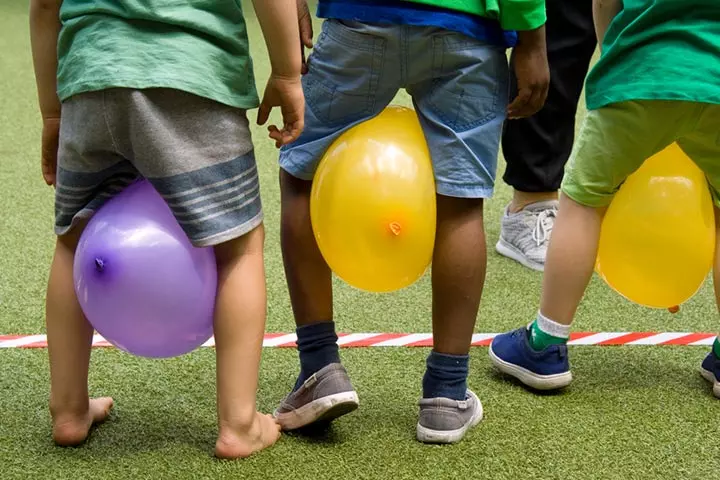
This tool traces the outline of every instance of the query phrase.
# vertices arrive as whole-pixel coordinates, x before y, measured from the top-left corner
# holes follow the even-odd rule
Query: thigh
[[[184,92],[168,89],[155,89],[139,90],[119,89],[114,91],[109,102],[109,121],[118,141],[140,173],[149,180],[166,201],[179,224],[195,246],[212,246],[237,238],[256,228],[263,220],[259,182],[249,127],[245,111]]]
[[[305,113],[305,129],[297,141],[281,150],[280,166],[293,176],[307,180],[311,180],[321,157],[330,144],[349,128],[378,114],[391,102],[399,88],[399,68],[389,60],[391,52],[395,47],[394,36],[400,27],[372,25],[356,22],[348,22],[330,19],[324,22],[322,32],[308,60],[308,71],[302,80],[307,107]]]
[[[138,173],[131,163],[118,152],[115,142],[105,123],[104,92],[93,92],[74,96],[64,102],[62,108],[55,194],[55,234],[66,235],[96,211],[110,198],[121,191],[138,177]]]
[[[698,105],[698,111],[696,127],[690,132],[678,140],[678,144],[706,175],[715,204],[720,208],[720,105],[711,105]]]
[[[507,106],[509,74],[507,60],[504,50],[460,34],[446,31],[437,31],[432,38],[432,53],[425,57],[431,61],[429,78],[410,85],[407,89],[412,96],[427,139],[433,162],[438,193],[446,196],[472,198],[486,198],[492,195],[497,165],[500,137]]]
[[[609,205],[615,193],[630,174],[639,168],[646,159],[662,150],[681,137],[688,127],[688,116],[687,104],[680,102],[652,101],[629,101],[610,105],[588,113],[570,159],[567,165],[562,185],[562,192],[579,203],[591,207],[605,207]]]

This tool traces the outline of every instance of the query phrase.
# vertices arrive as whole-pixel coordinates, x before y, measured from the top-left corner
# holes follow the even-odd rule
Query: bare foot
[[[281,435],[279,426],[271,415],[265,415],[257,411],[254,420],[250,427],[237,429],[230,426],[221,426],[218,439],[216,443],[215,452],[216,457],[226,459],[246,458],[254,453],[271,446],[277,442]]]
[[[57,445],[64,446],[75,446],[81,444],[87,439],[91,427],[95,424],[106,420],[113,405],[113,399],[109,397],[102,397],[95,399],[90,399],[88,411],[81,415],[74,413],[57,413],[53,415],[53,424],[52,433],[53,439]]]

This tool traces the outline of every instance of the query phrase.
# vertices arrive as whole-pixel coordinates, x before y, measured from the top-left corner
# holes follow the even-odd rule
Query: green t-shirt
[[[63,0],[59,14],[62,24],[58,42],[58,94],[61,100],[79,93],[117,87],[140,89],[157,87],[181,90],[232,106],[247,109],[256,107],[258,103],[245,25],[240,0]]]
[[[634,100],[673,100],[720,104],[720,0],[623,0],[623,9],[611,22],[603,42],[603,52],[600,59],[588,76],[586,87],[587,109],[597,109],[613,103]]]
[[[412,2],[426,4],[477,15],[499,21],[504,30],[533,30],[545,24],[546,18],[545,0],[406,0]]]

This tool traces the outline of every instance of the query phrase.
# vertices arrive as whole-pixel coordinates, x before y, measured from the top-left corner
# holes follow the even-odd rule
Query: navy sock
[[[297,390],[309,377],[326,366],[332,363],[339,363],[340,361],[337,342],[338,338],[335,330],[335,323],[331,321],[301,326],[296,328],[297,342],[301,367],[301,371],[293,391]]]
[[[423,380],[423,398],[430,398],[443,397],[458,400],[466,400],[467,381],[469,362],[469,355],[454,355],[438,353],[433,350],[428,357],[426,362],[427,368]]]

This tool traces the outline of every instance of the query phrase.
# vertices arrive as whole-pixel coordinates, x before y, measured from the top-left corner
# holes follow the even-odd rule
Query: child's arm
[[[302,74],[307,73],[308,69],[307,68],[304,48],[313,49],[313,30],[312,17],[309,10],[308,5],[306,0],[297,0],[297,4],[299,21],[299,30],[301,43],[302,69]]]
[[[528,117],[538,112],[544,105],[548,94],[550,77],[547,55],[545,26],[543,25],[538,28],[518,32],[518,41],[513,53],[513,64],[517,80],[518,95],[508,107],[508,118],[513,119]]]
[[[622,0],[593,0],[593,14],[594,22],[598,43],[601,47],[607,30],[613,18],[622,10],[623,6]]]
[[[54,185],[56,170],[61,107],[57,94],[57,42],[60,29],[59,11],[62,0],[31,0],[30,7],[30,28],[32,53],[41,114],[43,119],[42,146],[41,152],[42,158],[42,171],[45,182],[49,185]]]
[[[298,18],[298,10],[296,0],[253,0],[254,7],[263,32],[269,53],[272,71],[258,114],[258,124],[262,125],[266,122],[273,107],[280,106],[283,118],[282,130],[272,124],[268,129],[271,136],[276,142],[277,148],[293,141],[301,134],[304,124],[304,98],[300,80],[302,59]]]

